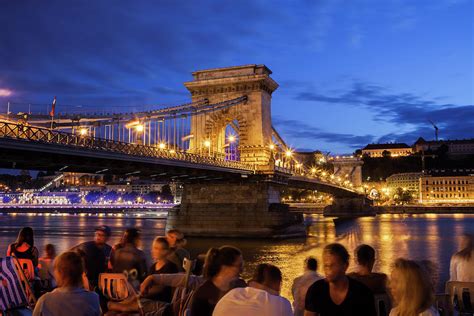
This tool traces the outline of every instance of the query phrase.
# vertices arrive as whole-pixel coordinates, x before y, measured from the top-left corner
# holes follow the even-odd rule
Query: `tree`
[[[396,190],[396,192],[393,197],[393,200],[400,203],[405,204],[409,203],[413,201],[413,194],[416,192],[409,190],[408,190],[398,187]]]
[[[119,196],[117,192],[115,191],[109,191],[104,195],[104,199],[105,201],[113,203],[116,202]]]
[[[138,194],[139,193],[133,192],[128,192],[123,195],[123,201],[128,202],[135,202],[137,200]]]
[[[354,153],[354,156],[359,157],[363,156],[362,155],[362,150],[361,149],[357,149]]]
[[[96,203],[98,202],[101,196],[101,193],[98,191],[90,191],[85,197],[86,202],[91,204]]]
[[[3,203],[10,203],[12,200],[13,199],[9,196],[5,195],[4,197],[3,195]]]
[[[173,199],[173,195],[171,189],[171,187],[167,184],[163,186],[161,190],[161,197],[164,201],[165,200],[171,201]]]
[[[382,157],[385,158],[389,158],[391,157],[391,153],[389,151],[385,150],[382,152]]]
[[[160,196],[159,192],[150,192],[144,195],[143,194],[143,199],[145,202],[156,203],[159,196]]]
[[[81,201],[81,196],[80,198],[79,194],[69,194],[67,197],[67,198],[69,202],[69,203],[74,204],[79,204]]]

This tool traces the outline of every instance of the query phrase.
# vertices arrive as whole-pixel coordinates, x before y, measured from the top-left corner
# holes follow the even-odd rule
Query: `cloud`
[[[273,121],[275,128],[280,131],[281,130],[283,135],[287,138],[314,141],[318,140],[331,143],[345,144],[349,147],[354,149],[362,147],[376,139],[376,136],[368,134],[366,135],[356,135],[344,133],[338,133],[325,131],[299,120],[287,119],[278,116],[274,116]]]
[[[12,95],[12,91],[8,89],[0,89],[0,97],[7,97],[11,95]]]
[[[251,1],[244,1],[225,14],[222,4],[195,5],[189,2],[161,1],[142,1],[132,4],[127,1],[105,1],[90,3],[75,1],[71,5],[59,0],[52,0],[46,5],[31,1],[18,3],[2,2],[0,9],[0,19],[6,27],[0,28],[0,82],[14,92],[18,100],[44,100],[55,94],[70,103],[77,99],[89,99],[93,104],[103,100],[93,98],[100,95],[121,97],[124,91],[138,91],[150,98],[167,102],[181,100],[183,95],[189,95],[181,83],[190,79],[190,72],[195,69],[222,66],[229,62],[227,56],[249,49],[240,43],[258,32],[252,26],[265,15],[265,6]],[[234,23],[238,16],[245,16],[246,23]]]
[[[394,134],[384,135],[379,138],[382,140],[390,138],[399,139],[405,139],[409,136],[413,138],[428,134],[428,130],[432,130],[430,120],[436,123],[440,128],[443,138],[462,138],[474,136],[474,105],[459,105],[448,103],[439,103],[440,99],[436,98],[432,100],[421,97],[411,93],[391,93],[388,89],[378,85],[374,85],[359,81],[355,81],[349,89],[338,94],[328,95],[312,91],[302,91],[296,94],[295,99],[299,101],[319,102],[337,104],[354,107],[359,106],[369,109],[374,116],[375,120],[391,123],[395,126],[403,126],[410,127],[411,131],[406,134]]]

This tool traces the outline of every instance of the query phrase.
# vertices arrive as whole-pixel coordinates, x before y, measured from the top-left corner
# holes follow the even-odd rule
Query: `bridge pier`
[[[268,182],[252,182],[248,181],[236,183],[207,183],[185,184],[181,204],[169,212],[167,222],[167,229],[177,228],[190,236],[215,237],[263,238],[284,238],[306,236],[302,214],[289,212],[288,205],[280,203],[280,192],[276,186]]]
[[[323,212],[324,216],[347,217],[375,216],[375,211],[372,206],[372,202],[364,196],[350,197],[339,197],[335,196],[333,200],[333,203],[325,208]]]

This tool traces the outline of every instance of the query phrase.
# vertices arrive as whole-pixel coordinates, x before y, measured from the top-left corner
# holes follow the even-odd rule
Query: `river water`
[[[441,215],[425,214],[427,215],[381,215],[374,218],[360,218],[351,223],[344,223],[336,227],[332,219],[314,215],[306,217],[310,237],[306,238],[284,240],[244,239],[231,239],[189,238],[187,247],[193,256],[205,252],[211,246],[218,247],[225,244],[237,246],[243,251],[245,263],[244,277],[249,279],[255,266],[259,263],[271,263],[277,265],[282,271],[284,278],[282,293],[285,297],[290,298],[291,280],[302,273],[304,259],[308,256],[314,256],[320,261],[323,247],[328,243],[337,241],[346,246],[352,255],[356,246],[365,242],[377,250],[377,259],[374,270],[389,273],[391,265],[396,258],[401,257],[418,260],[429,259],[439,266],[439,278],[438,291],[442,291],[444,284],[449,277],[449,257],[457,250],[458,238],[463,232],[474,231],[474,214],[470,215],[465,214]],[[51,243],[56,246],[58,253],[68,249],[77,244],[91,239],[94,233],[94,227],[104,224],[111,226],[113,233],[110,244],[118,242],[121,232],[128,227],[139,227],[143,234],[143,248],[148,254],[154,236],[164,235],[165,219],[82,216],[47,216],[17,215],[0,215],[0,254],[5,254],[8,244],[14,241],[20,228],[24,226],[32,226],[35,231],[35,245],[41,250],[45,244]],[[352,261],[349,271],[355,266]]]

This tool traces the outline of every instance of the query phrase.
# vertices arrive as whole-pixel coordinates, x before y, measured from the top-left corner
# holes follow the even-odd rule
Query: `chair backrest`
[[[20,268],[23,270],[24,274],[29,281],[33,281],[35,277],[35,275],[33,263],[31,259],[16,258],[15,264],[16,262],[18,266],[18,268]]]
[[[126,275],[122,273],[101,273],[99,277],[99,288],[103,295],[108,299],[114,301],[120,301],[124,300],[129,297],[132,291],[130,290],[128,281]]]
[[[388,294],[376,294],[378,295],[374,295],[374,298],[376,310],[378,316],[388,316],[390,312],[391,308],[391,302],[390,298]]]
[[[459,302],[462,306],[463,302],[463,293],[464,289],[468,289],[470,296],[471,306],[474,306],[474,282],[466,282],[452,281],[448,281],[446,284],[445,292],[449,295],[449,302],[452,309],[452,304],[454,296],[454,289],[456,289],[456,293],[458,297]],[[463,305],[462,308],[466,308]]]
[[[177,287],[174,292],[173,297],[171,302],[173,311],[173,315],[183,316],[190,315],[190,311],[191,303],[195,290],[189,289],[187,289],[183,287]]]
[[[20,307],[24,307],[29,305],[29,301],[25,289],[23,282],[28,282],[28,280],[23,280],[22,276],[18,269],[15,258],[11,257],[4,258],[0,258],[0,311],[6,311],[13,308]]]

